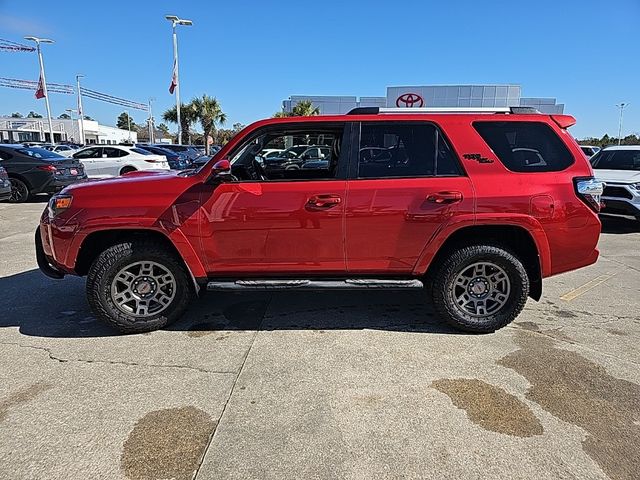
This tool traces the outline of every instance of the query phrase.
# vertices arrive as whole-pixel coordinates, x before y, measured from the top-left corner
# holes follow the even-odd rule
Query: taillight
[[[574,183],[576,192],[579,198],[589,206],[594,211],[599,213],[601,206],[601,197],[603,193],[605,184],[602,182],[597,180],[592,177],[580,177],[578,178],[574,178]]]
[[[43,166],[38,166],[37,168],[44,171],[52,172],[56,172],[57,170],[57,168],[55,166],[51,165],[41,165]]]

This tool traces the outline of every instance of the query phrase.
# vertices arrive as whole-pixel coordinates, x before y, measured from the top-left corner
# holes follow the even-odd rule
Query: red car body
[[[560,171],[523,173],[509,171],[474,128],[474,123],[495,119],[495,115],[420,113],[407,112],[392,118],[408,122],[427,122],[437,125],[446,136],[464,172],[461,176],[420,178],[366,179],[347,178],[317,181],[255,181],[208,183],[215,162],[226,158],[240,143],[260,129],[297,122],[360,123],[380,121],[382,115],[376,114],[267,119],[248,126],[217,153],[202,169],[191,176],[171,171],[134,173],[118,178],[76,185],[62,192],[73,196],[73,207],[54,216],[50,208],[42,214],[38,243],[49,267],[62,274],[84,275],[100,247],[99,234],[149,232],[166,238],[185,263],[195,282],[201,285],[212,278],[323,276],[422,277],[447,241],[464,231],[472,235],[480,228],[514,227],[526,233],[534,245],[539,278],[531,278],[533,285],[542,278],[595,263],[598,257],[597,245],[601,227],[596,211],[576,192],[575,179],[593,177],[591,166],[565,127],[575,123],[570,116],[530,114],[500,115],[500,122],[543,122],[560,138],[573,157],[573,163]],[[533,298],[540,298],[540,285],[530,291]]]

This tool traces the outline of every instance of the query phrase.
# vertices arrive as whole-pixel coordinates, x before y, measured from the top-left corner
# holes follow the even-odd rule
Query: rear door
[[[473,215],[474,201],[471,181],[463,172],[453,151],[437,125],[427,122],[375,122],[362,122],[358,127],[347,186],[346,217],[346,251],[347,267],[350,273],[385,274],[410,274],[427,243],[441,227],[458,214]]]

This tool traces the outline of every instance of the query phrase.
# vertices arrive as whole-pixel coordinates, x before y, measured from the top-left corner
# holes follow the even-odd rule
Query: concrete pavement
[[[93,318],[85,301],[83,279],[48,280],[35,269],[32,236],[44,203],[0,206],[0,479],[168,478],[190,479],[377,478],[478,479],[482,478],[581,479],[633,479],[640,470],[640,296],[640,227],[625,220],[606,221],[601,243],[602,257],[596,265],[545,281],[542,302],[529,301],[523,314],[510,326],[492,335],[462,335],[439,323],[419,292],[374,292],[242,294],[211,294],[196,302],[184,318],[164,331],[124,337]]]

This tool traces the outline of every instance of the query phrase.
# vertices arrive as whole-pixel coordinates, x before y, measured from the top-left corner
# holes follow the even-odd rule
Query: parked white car
[[[43,147],[47,150],[57,153],[62,156],[69,157],[78,150],[78,147],[63,144],[61,145],[51,145]]]
[[[630,146],[616,146],[603,149],[590,159],[594,169],[595,177],[606,184],[602,198],[604,205],[601,213],[607,213],[634,217],[640,221],[640,144]]]
[[[71,157],[81,161],[89,178],[98,178],[113,177],[137,170],[146,170],[169,169],[169,165],[165,156],[161,155],[157,155],[137,147],[130,147],[118,145],[96,145],[81,149],[72,154]]]
[[[601,148],[596,146],[584,145],[580,145],[580,147],[584,154],[589,158],[593,157],[596,154],[601,150]]]

